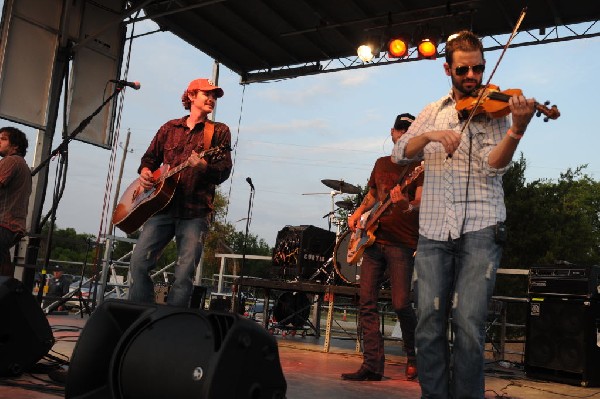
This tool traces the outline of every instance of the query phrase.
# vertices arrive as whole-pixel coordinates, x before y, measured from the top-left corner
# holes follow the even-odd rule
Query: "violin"
[[[510,89],[501,91],[499,87],[490,83],[487,88],[483,87],[475,91],[468,96],[457,101],[456,108],[461,119],[467,119],[472,112],[476,115],[484,113],[493,118],[498,118],[506,116],[511,112],[508,102],[511,97],[515,95],[522,95],[521,89]],[[543,105],[535,101],[536,116],[545,115],[544,122],[546,122],[550,119],[556,119],[561,115],[556,105],[548,106],[551,102],[547,101]],[[481,101],[477,101],[481,95]],[[480,90],[484,90],[483,95]]]

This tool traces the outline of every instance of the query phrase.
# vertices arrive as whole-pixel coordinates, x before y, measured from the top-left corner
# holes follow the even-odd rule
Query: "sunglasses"
[[[455,68],[455,72],[457,76],[462,76],[467,74],[469,70],[472,70],[474,74],[481,74],[483,73],[485,69],[485,65],[481,64],[477,65],[471,66],[459,66]]]

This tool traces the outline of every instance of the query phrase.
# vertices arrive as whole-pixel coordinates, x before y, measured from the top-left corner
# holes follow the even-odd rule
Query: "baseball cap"
[[[224,94],[224,90],[219,87],[215,86],[213,81],[203,78],[199,78],[201,79],[196,79],[190,82],[188,86],[187,91],[201,90],[207,92],[211,91],[215,91],[218,98],[222,97]]]
[[[393,127],[394,129],[399,130],[408,129],[412,123],[413,122],[414,122],[415,117],[409,113],[404,113],[397,116]]]

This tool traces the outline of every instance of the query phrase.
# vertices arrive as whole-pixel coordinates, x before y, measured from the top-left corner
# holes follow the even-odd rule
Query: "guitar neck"
[[[171,169],[166,173],[159,178],[158,182],[161,182],[165,180],[178,173],[189,166],[189,160],[186,160],[186,161],[182,163],[176,167]],[[199,158],[203,158],[209,153],[213,151],[216,151],[216,147],[215,149],[209,149],[211,150],[202,151],[199,155],[198,153]]]
[[[383,212],[385,212],[392,202],[389,192],[386,197],[381,204],[374,213],[370,214],[365,224],[364,230],[369,230],[379,219]],[[421,174],[422,170],[422,166],[419,166],[412,171],[408,179],[400,187],[400,191],[402,192]]]
[[[379,208],[373,214],[369,215],[369,217],[366,223],[364,228],[365,230],[369,230],[373,225],[375,223],[378,221],[382,213],[386,211],[389,206],[392,202],[390,195],[388,194],[386,198]]]
[[[187,159],[185,162],[172,169],[171,169],[160,178],[161,181],[165,180],[178,173],[189,166],[189,162]]]

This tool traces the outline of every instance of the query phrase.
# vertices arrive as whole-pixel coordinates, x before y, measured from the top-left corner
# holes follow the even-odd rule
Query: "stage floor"
[[[321,398],[368,399],[413,399],[420,398],[420,390],[418,382],[406,380],[404,376],[405,359],[398,341],[386,341],[387,362],[383,381],[376,382],[349,382],[340,379],[340,373],[357,371],[361,362],[361,356],[355,351],[355,340],[332,337],[329,352],[323,352],[323,337],[319,338],[276,334],[281,362],[287,384],[287,399],[316,399]],[[491,362],[486,369],[486,398],[523,399],[600,398],[600,388],[588,388],[530,379],[525,376],[521,365],[509,364],[504,367]],[[27,373],[17,378],[0,378],[0,399],[51,399],[64,397],[64,386],[50,379],[47,374],[37,374]],[[48,315],[57,342],[50,353],[57,357],[69,357],[88,318],[75,315]]]

